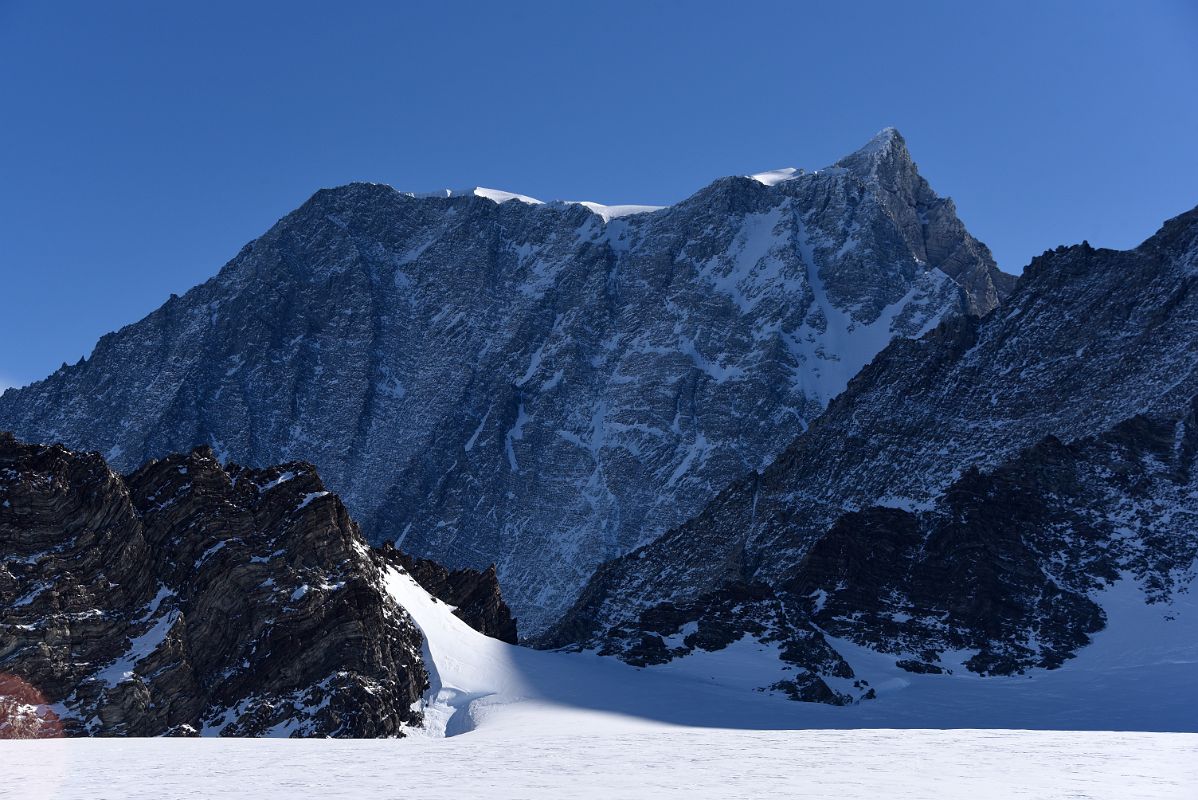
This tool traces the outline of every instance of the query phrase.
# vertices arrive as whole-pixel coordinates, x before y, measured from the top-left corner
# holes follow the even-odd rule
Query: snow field
[[[16,800],[168,800],[187,797],[250,797],[262,800],[419,797],[425,800],[484,798],[836,798],[840,800],[904,800],[917,798],[1034,799],[1192,800],[1198,781],[1198,735],[957,730],[749,731],[677,730],[611,735],[573,734],[518,737],[485,733],[437,740],[90,739],[0,742],[0,762],[6,767],[0,797]]]
[[[697,653],[660,666],[639,669],[597,655],[539,651],[507,644],[475,632],[400,570],[389,570],[385,577],[389,593],[410,613],[425,635],[426,659],[433,686],[425,702],[426,727],[412,734],[439,737],[475,731],[550,738],[585,732],[623,734],[686,727],[764,730],[883,728],[971,728],[1052,730],[1198,732],[1198,591],[1180,591],[1170,604],[1146,604],[1130,575],[1113,585],[1098,598],[1108,613],[1108,627],[1061,669],[1006,677],[980,677],[959,667],[950,675],[917,675],[895,667],[895,657],[839,640],[832,641],[857,673],[877,691],[878,699],[847,707],[792,702],[780,694],[757,690],[789,676],[776,648],[747,637],[719,651]]]

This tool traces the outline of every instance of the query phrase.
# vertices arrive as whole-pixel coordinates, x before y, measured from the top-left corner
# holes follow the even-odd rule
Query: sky
[[[718,177],[790,166],[819,168],[856,149],[884,126],[897,126],[933,189],[954,198],[964,223],[1012,273],[1046,249],[1087,239],[1096,246],[1134,247],[1169,218],[1198,204],[1198,3],[1181,0],[968,3],[952,2],[465,2],[56,2],[0,0],[0,386],[25,384],[89,353],[100,335],[132,322],[212,275],[244,245],[320,188],[366,179],[414,191],[481,185],[552,199],[663,205],[680,200]]]

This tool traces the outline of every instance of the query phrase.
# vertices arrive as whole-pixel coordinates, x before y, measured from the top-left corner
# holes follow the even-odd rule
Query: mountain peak
[[[887,126],[874,135],[871,139],[859,152],[870,150],[885,150],[897,146],[905,146],[905,140],[897,129],[892,126]]]
[[[838,161],[834,166],[866,174],[874,174],[883,164],[902,163],[910,163],[911,159],[905,140],[895,127],[886,127],[873,136],[867,143],[856,151]]]
[[[874,136],[862,147],[852,155],[870,155],[879,157],[900,151],[905,152],[906,148],[905,139],[895,127],[885,127]]]

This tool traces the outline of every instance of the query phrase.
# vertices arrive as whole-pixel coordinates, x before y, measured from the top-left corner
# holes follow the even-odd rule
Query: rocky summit
[[[795,675],[774,686],[799,698],[841,704],[872,697],[872,688],[854,677],[860,647],[890,655],[901,669],[920,673],[969,672],[994,676],[1062,666],[1105,628],[1112,587],[1129,583],[1135,602],[1154,604],[1168,620],[1171,601],[1194,582],[1198,530],[1198,208],[1172,220],[1134,251],[1116,251],[1080,246],[1060,248],[1035,259],[1003,306],[982,318],[955,316],[918,340],[894,340],[850,385],[771,465],[734,483],[690,521],[598,570],[571,611],[540,643],[547,647],[596,648],[634,663],[661,663],[701,650],[717,650],[748,635],[775,645]]]
[[[419,703],[428,684],[420,631],[385,589],[383,572],[399,554],[369,549],[339,498],[327,490],[311,465],[296,462],[260,470],[221,464],[207,447],[153,461],[122,478],[96,453],[76,453],[59,446],[27,445],[0,434],[0,737],[74,735],[396,736],[421,723]],[[467,622],[515,635],[515,627],[491,574],[457,572],[443,582],[461,596],[480,598]],[[421,563],[422,573],[441,578],[436,565]]]
[[[0,425],[28,440],[99,451],[119,470],[206,444],[220,460],[261,466],[300,459],[314,464],[376,543],[393,539],[402,549],[455,568],[494,565],[524,630],[540,633],[569,606],[596,566],[657,538],[700,512],[727,484],[770,463],[893,337],[920,337],[945,320],[986,314],[1006,296],[1013,281],[920,176],[901,136],[889,129],[834,166],[809,172],[790,169],[718,180],[684,201],[663,209],[552,202],[483,189],[420,197],[380,185],[356,184],[319,192],[238,254],[215,278],[168,302],[144,319],[100,340],[90,357],[0,398]]]

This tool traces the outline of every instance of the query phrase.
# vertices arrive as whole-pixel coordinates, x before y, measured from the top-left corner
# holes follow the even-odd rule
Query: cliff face
[[[259,466],[300,459],[314,463],[376,543],[390,539],[406,550],[456,568],[494,565],[525,630],[538,633],[570,604],[595,567],[686,521],[737,477],[768,464],[891,338],[917,336],[947,317],[991,311],[1011,286],[985,250],[920,176],[901,137],[889,129],[839,164],[815,172],[723,178],[674,206],[648,213],[531,201],[485,190],[443,197],[414,197],[380,185],[358,184],[320,192],[246,248],[210,281],[170,301],[142,321],[102,338],[88,359],[0,398],[0,425],[27,439],[101,451],[118,470],[198,445],[210,445],[220,458]]]
[[[0,733],[8,735],[189,735],[396,736],[422,720],[413,708],[427,687],[421,633],[383,587],[384,557],[368,548],[340,500],[326,489],[310,464],[292,463],[261,470],[221,465],[207,447],[150,462],[125,478],[113,472],[99,455],[18,442],[9,434],[0,434],[0,676]],[[515,635],[509,614],[496,625],[488,615],[505,609],[492,576],[460,574],[450,584],[458,589],[475,579],[469,597],[487,595],[475,610],[475,618]]]
[[[848,682],[853,665],[832,643],[837,639],[892,654],[902,667],[924,672],[962,670],[995,675],[1060,666],[1105,626],[1104,591],[1118,580],[1134,581],[1143,602],[1160,605],[1166,615],[1173,592],[1192,583],[1198,544],[1198,438],[1194,401],[1198,391],[1198,210],[1173,219],[1141,247],[1123,252],[1081,246],[1058,249],[1035,260],[1003,307],[982,319],[957,317],[917,341],[894,341],[772,465],[731,485],[691,521],[597,571],[574,607],[542,643],[548,646],[594,647],[632,661],[663,661],[750,635],[783,643],[783,660],[800,670],[785,688],[804,699],[846,702],[869,695],[869,687]]]

